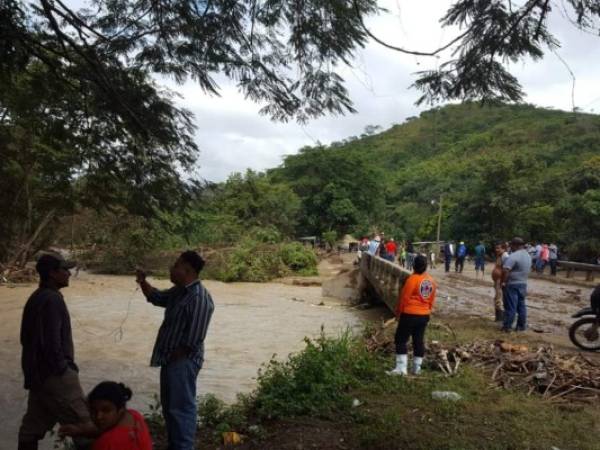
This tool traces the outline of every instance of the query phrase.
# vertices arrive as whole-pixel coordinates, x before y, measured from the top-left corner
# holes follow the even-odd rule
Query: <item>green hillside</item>
[[[211,264],[218,271],[216,278],[230,280],[265,280],[290,271],[313,270],[310,256],[287,244],[299,236],[316,235],[331,243],[344,234],[364,235],[381,230],[397,239],[428,240],[435,238],[440,197],[443,205],[442,239],[465,240],[469,245],[481,238],[488,243],[518,235],[530,240],[555,241],[571,259],[592,262],[600,253],[600,116],[547,110],[528,106],[481,106],[477,104],[462,104],[431,110],[379,134],[366,135],[327,146],[307,147],[286,158],[281,166],[262,173],[233,174],[223,183],[198,185],[191,191],[185,207],[177,211],[162,211],[157,219],[135,216],[126,211],[106,212],[81,211],[76,220],[69,219],[59,236],[63,242],[86,248],[97,248],[95,258],[111,272],[132,270],[144,256],[153,252],[193,246],[230,249],[216,252],[220,262]]]
[[[379,134],[349,140],[326,147],[303,148],[298,155],[287,156],[282,166],[269,172],[271,180],[289,185],[302,198],[303,212],[299,219],[299,233],[317,234],[329,229],[345,232],[365,233],[379,227],[400,238],[413,239],[431,239],[436,235],[438,201],[443,196],[442,239],[488,240],[505,239],[517,234],[529,239],[554,240],[569,248],[572,254],[584,259],[592,259],[600,246],[600,116],[543,109],[525,105],[482,106],[478,104],[462,104],[433,109]]]

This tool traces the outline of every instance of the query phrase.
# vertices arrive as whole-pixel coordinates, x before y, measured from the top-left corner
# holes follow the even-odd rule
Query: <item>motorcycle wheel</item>
[[[592,317],[585,317],[587,318],[582,318],[573,323],[569,329],[569,337],[573,344],[584,350],[591,351],[595,351],[600,350],[600,334],[597,329],[595,332],[592,328],[596,322],[596,318]]]

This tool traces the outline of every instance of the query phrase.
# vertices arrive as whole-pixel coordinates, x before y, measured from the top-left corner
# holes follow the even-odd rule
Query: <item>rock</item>
[[[432,398],[435,400],[441,400],[458,401],[462,399],[461,395],[455,392],[451,391],[433,391],[432,394]]]

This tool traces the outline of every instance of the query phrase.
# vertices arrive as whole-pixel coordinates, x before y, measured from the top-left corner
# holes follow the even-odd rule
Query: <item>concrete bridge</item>
[[[387,305],[389,309],[393,312],[395,308],[399,293],[405,281],[411,273],[396,264],[376,256],[363,252],[361,256],[360,267],[361,280],[358,287],[362,291],[371,289],[374,294],[383,302]]]

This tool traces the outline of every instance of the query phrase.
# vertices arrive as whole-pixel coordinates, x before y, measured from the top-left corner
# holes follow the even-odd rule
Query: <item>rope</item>
[[[97,333],[90,330],[86,328],[76,316],[71,315],[77,325],[79,330],[91,336],[98,338],[102,338],[113,337],[115,343],[122,341],[124,333],[124,327],[127,320],[130,314],[133,298],[130,298],[128,302],[127,309],[125,314],[121,320],[118,326],[107,333]],[[137,287],[134,291],[135,292],[139,290]],[[87,343],[87,340],[83,341]]]

